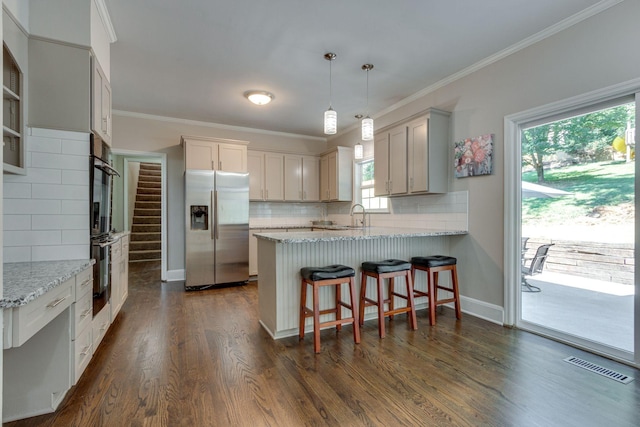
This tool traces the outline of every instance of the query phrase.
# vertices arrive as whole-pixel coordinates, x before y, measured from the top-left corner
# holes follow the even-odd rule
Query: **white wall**
[[[305,154],[316,154],[326,150],[326,142],[322,139],[267,132],[258,132],[225,126],[218,127],[191,121],[163,119],[149,116],[124,114],[115,110],[113,121],[113,148],[143,152],[167,153],[167,195],[168,201],[167,224],[168,255],[167,266],[168,270],[182,270],[184,266],[184,160],[183,149],[180,145],[180,135],[202,136],[249,141],[248,149],[283,151]]]
[[[90,257],[89,181],[89,134],[82,133],[30,128],[27,137],[26,169],[27,175],[4,175],[3,214],[3,230],[4,262],[17,262],[74,259],[86,259]]]
[[[503,184],[504,180],[503,153],[504,143],[503,136],[504,116],[640,77],[640,55],[636,54],[640,40],[640,26],[637,21],[640,11],[640,1],[625,1],[574,26],[430,93],[394,111],[376,119],[376,128],[384,127],[430,107],[438,108],[452,112],[450,165],[452,161],[453,141],[489,133],[495,134],[494,174],[490,176],[455,179],[450,166],[450,191],[469,190],[469,235],[456,241],[452,246],[453,255],[458,257],[461,293],[468,297],[503,307],[503,226]],[[353,130],[329,141],[329,145],[354,145],[358,138],[357,131]]]

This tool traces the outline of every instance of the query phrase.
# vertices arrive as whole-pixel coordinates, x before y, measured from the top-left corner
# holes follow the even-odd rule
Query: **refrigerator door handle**
[[[211,192],[212,200],[213,221],[212,234],[212,239],[216,240],[219,238],[218,225],[218,214],[219,216],[218,207],[218,191],[216,190]]]

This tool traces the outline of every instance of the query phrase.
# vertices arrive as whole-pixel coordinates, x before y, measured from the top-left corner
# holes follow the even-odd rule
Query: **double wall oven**
[[[113,176],[121,176],[111,165],[111,154],[109,146],[98,138],[91,135],[90,174],[90,197],[91,257],[96,260],[93,269],[93,315],[97,315],[109,300],[111,279],[110,274],[111,268],[110,263],[111,257],[110,248],[114,241],[111,236],[111,208]]]

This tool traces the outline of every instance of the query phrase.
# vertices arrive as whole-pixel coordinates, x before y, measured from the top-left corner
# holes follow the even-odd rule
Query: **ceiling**
[[[113,93],[113,108],[117,110],[318,137],[323,137],[323,113],[329,106],[329,62],[324,59],[325,52],[335,52],[337,57],[332,64],[332,106],[338,113],[338,133],[357,124],[356,114],[367,114],[366,72],[361,69],[363,64],[370,63],[368,112],[372,117],[416,93],[526,40],[575,15],[586,16],[607,1],[593,0],[404,0],[400,1],[378,0],[154,0],[153,3],[127,0],[105,0],[117,38],[111,47],[111,81]],[[267,106],[254,106],[242,96],[249,89],[265,90],[275,94],[275,100]]]

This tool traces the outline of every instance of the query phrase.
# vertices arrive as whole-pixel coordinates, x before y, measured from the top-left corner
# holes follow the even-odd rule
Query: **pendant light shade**
[[[367,113],[366,117],[362,120],[361,124],[362,128],[362,141],[368,141],[373,140],[374,134],[374,124],[373,119],[370,118],[368,112],[369,87],[369,79],[368,74],[370,70],[374,68],[373,64],[362,64],[362,69],[366,71],[367,75],[367,86],[366,84],[367,92]]]
[[[362,125],[362,140],[364,141],[368,141],[373,140],[374,134],[374,121],[368,115],[367,117],[363,119],[361,123]]]
[[[336,111],[329,107],[329,109],[324,112],[324,133],[329,135],[336,134],[337,130],[337,115]]]
[[[363,159],[363,145],[359,142],[355,145],[354,150],[354,158],[357,160]]]
[[[330,135],[336,134],[337,130],[337,112],[333,109],[331,104],[332,92],[332,84],[331,65],[332,61],[336,58],[336,54],[329,52],[324,55],[324,58],[329,61],[330,67],[330,77],[329,81],[330,91],[330,97],[329,108],[325,111],[324,116],[324,133]]]

